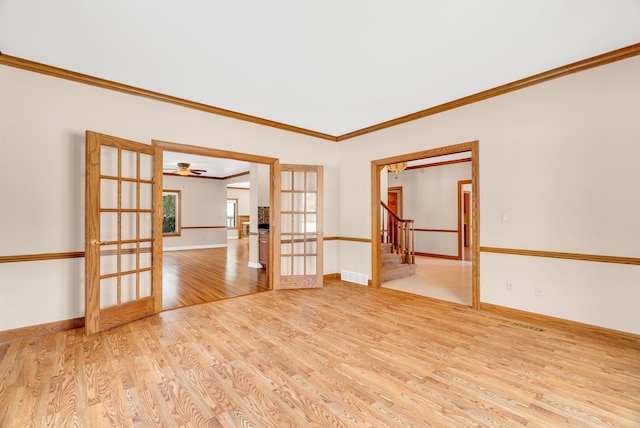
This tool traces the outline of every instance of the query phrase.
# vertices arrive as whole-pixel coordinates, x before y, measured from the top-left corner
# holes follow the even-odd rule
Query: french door
[[[274,270],[279,273],[279,280],[274,281],[274,289],[303,288],[322,287],[323,283],[322,255],[323,243],[323,220],[322,216],[323,182],[323,166],[309,165],[288,165],[280,164],[277,168],[280,198],[279,203],[279,226],[276,230],[275,254],[274,262],[279,264]]]
[[[159,312],[162,306],[161,273],[162,235],[161,231],[162,217],[161,209],[162,189],[162,150],[156,147],[88,131],[86,136],[85,263],[85,334],[92,334]]]

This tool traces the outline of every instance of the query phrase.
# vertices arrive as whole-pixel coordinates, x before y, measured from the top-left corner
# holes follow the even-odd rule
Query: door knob
[[[97,246],[97,245],[101,245],[105,243],[96,239],[92,239],[94,240],[91,240],[91,244]]]

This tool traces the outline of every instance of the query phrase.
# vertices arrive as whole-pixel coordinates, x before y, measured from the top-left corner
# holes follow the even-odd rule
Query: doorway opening
[[[429,159],[468,152],[471,158],[471,175],[469,195],[469,220],[466,237],[469,247],[470,263],[466,261],[468,271],[471,300],[467,304],[477,309],[480,301],[479,276],[479,201],[477,197],[479,186],[478,141],[471,142],[412,153],[372,161],[372,203],[371,207],[372,223],[372,286],[382,286],[382,270],[381,243],[382,239],[381,224],[380,202],[382,195],[386,195],[390,184],[396,184],[386,179],[387,175],[381,174],[385,166],[400,163],[420,160]],[[457,233],[458,238],[450,245],[456,249],[458,254],[439,258],[428,257],[429,261],[420,259],[416,265],[420,262],[426,262],[459,263],[464,257],[464,248],[460,243],[464,234],[464,229],[461,222],[459,204],[464,204],[464,196],[459,197],[456,204],[456,191],[454,182],[453,195],[453,208],[454,223],[458,222],[456,229],[448,230],[433,228],[425,228],[416,233],[420,233],[424,236],[453,235]],[[408,203],[409,197],[405,185],[404,192],[404,215],[407,216]],[[433,256],[430,254],[422,254],[422,256]],[[395,281],[404,281],[400,279]]]
[[[402,218],[403,216],[403,191],[402,186],[389,186],[387,189],[387,204],[392,211],[397,215]]]
[[[258,235],[268,230],[270,224],[268,212],[274,198],[273,177],[277,159],[259,156],[154,140],[153,145],[162,149],[164,156],[163,166],[170,169],[173,163],[192,163],[191,167],[200,173],[185,177],[183,173],[163,175],[163,187],[180,187],[182,204],[181,211],[181,235],[163,239],[163,288],[162,310],[166,310],[264,291],[272,289],[272,270],[264,261],[274,259],[267,254],[273,251],[271,245],[259,244]],[[235,201],[232,225],[228,213],[228,200]]]
[[[459,256],[462,261],[472,261],[471,243],[472,241],[472,226],[471,222],[473,206],[472,180],[460,180],[458,183],[458,223],[459,227],[458,242],[458,250]]]

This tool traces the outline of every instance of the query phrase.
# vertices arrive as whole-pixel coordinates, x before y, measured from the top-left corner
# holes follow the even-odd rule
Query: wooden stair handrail
[[[382,242],[391,244],[392,252],[402,255],[402,264],[414,264],[415,260],[414,239],[414,220],[410,219],[402,219],[382,200],[380,201],[383,211],[381,218],[381,238]]]
[[[398,216],[385,202],[381,200],[381,205],[386,209],[389,214],[399,221],[406,222],[413,222],[414,220],[407,219],[403,219]]]

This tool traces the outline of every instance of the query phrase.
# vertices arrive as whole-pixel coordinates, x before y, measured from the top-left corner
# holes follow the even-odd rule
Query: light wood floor
[[[163,310],[187,306],[269,290],[268,277],[265,270],[248,267],[249,253],[249,239],[238,239],[228,241],[228,248],[217,248],[163,252]]]
[[[640,345],[638,341],[582,334],[550,328],[540,332],[516,326],[508,319],[473,311],[467,307],[382,288],[374,289],[333,280],[322,289],[271,291],[169,311],[90,337],[84,337],[81,329],[0,345],[0,427],[204,426],[247,427],[374,427],[423,426],[456,427],[479,426],[592,427],[608,426],[637,427],[640,423]]]

